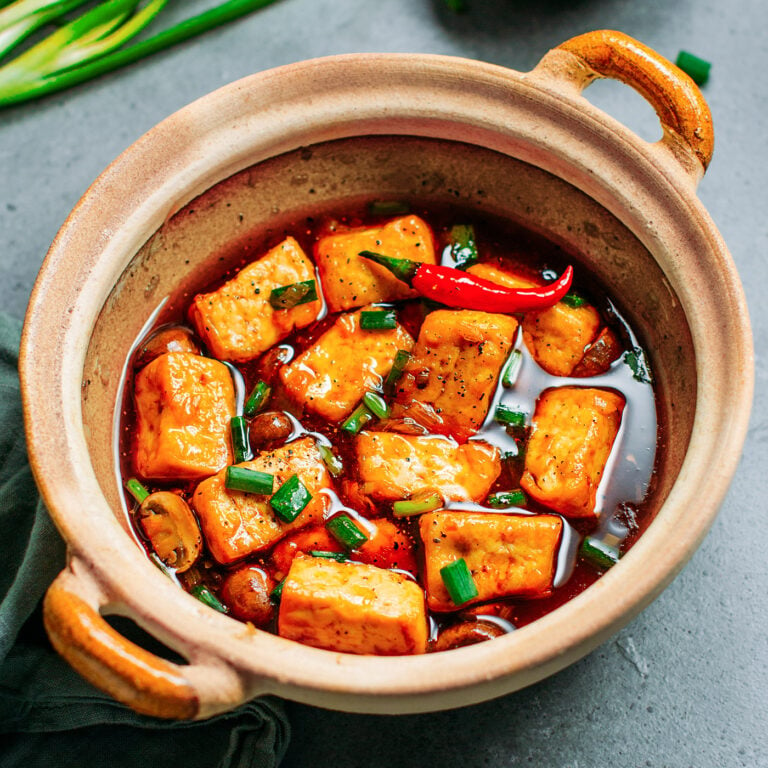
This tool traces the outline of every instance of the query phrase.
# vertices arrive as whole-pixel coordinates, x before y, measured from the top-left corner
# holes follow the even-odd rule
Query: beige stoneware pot
[[[536,69],[524,74],[476,61],[429,55],[349,55],[304,62],[255,75],[218,90],[167,118],[127,150],[99,177],[70,215],[45,260],[30,303],[22,342],[21,369],[27,435],[33,468],[46,504],[68,545],[69,563],[50,588],[45,601],[45,623],[54,646],[87,679],[140,712],[171,718],[204,718],[266,693],[336,709],[381,713],[430,711],[479,702],[529,685],[577,660],[618,630],[660,593],[690,557],[710,526],[735,470],[747,427],[753,380],[751,333],[742,289],[726,247],[695,193],[714,149],[710,113],[693,81],[659,55],[619,32],[595,32],[572,39],[546,54]],[[366,198],[458,202],[462,207],[517,220],[567,247],[605,283],[649,350],[660,396],[663,449],[651,501],[656,519],[620,563],[581,595],[545,617],[500,639],[445,653],[395,658],[353,656],[311,648],[265,633],[213,611],[174,585],[150,562],[131,533],[119,480],[116,439],[123,370],[135,339],[169,308],[164,299],[200,288],[227,264],[235,240],[264,238],[300,216]],[[657,111],[664,134],[649,144],[582,98],[581,91],[598,76],[620,79],[639,91]],[[189,662],[175,665],[127,641],[103,619],[109,613],[129,617]]]

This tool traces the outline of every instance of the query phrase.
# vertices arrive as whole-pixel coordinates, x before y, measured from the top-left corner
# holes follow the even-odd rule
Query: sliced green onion
[[[225,481],[225,486],[227,489],[262,495],[268,495],[272,493],[274,485],[274,475],[242,467],[228,466],[226,470]]]
[[[515,349],[510,354],[502,374],[502,385],[506,388],[514,388],[522,365],[522,353]]]
[[[317,300],[318,297],[316,281],[314,279],[286,285],[272,289],[269,299],[270,304],[275,310],[288,309]]]
[[[367,424],[375,418],[372,412],[363,404],[359,405],[341,425],[342,429],[352,434],[356,434]]]
[[[457,268],[463,269],[478,261],[479,256],[476,244],[475,232],[474,227],[470,224],[461,224],[452,226],[450,233],[450,242],[451,254],[455,262]]]
[[[269,595],[270,599],[274,602],[279,602],[281,598],[286,579],[283,579],[273,588]]]
[[[405,350],[399,349],[394,358],[392,367],[384,383],[384,391],[391,394],[394,390],[397,383],[401,377],[405,368],[411,357],[411,353]]]
[[[312,495],[295,473],[289,479],[285,481],[270,499],[270,504],[278,517],[286,523],[294,521],[312,499]]]
[[[385,399],[377,393],[372,391],[367,391],[363,397],[363,403],[374,415],[381,419],[385,419],[389,417],[390,413],[390,409]]]
[[[341,514],[334,517],[326,522],[325,527],[340,544],[350,550],[358,548],[368,540],[368,537],[349,516],[345,514]]]
[[[457,606],[461,605],[478,596],[478,591],[471,573],[464,558],[461,558],[440,569],[440,575],[452,601]]]
[[[711,67],[711,63],[696,56],[688,52],[680,50],[676,60],[676,66],[688,74],[695,83],[700,86],[705,84],[709,77]]]
[[[252,458],[252,454],[249,439],[248,425],[244,417],[236,416],[230,420],[230,427],[235,463],[240,463],[248,460]]]
[[[522,507],[526,504],[527,500],[526,496],[523,491],[519,490],[513,491],[502,491],[494,493],[488,496],[486,504],[493,508]]]
[[[125,487],[133,497],[140,505],[150,494],[147,488],[136,478],[131,478],[125,482]]]
[[[271,393],[271,388],[263,381],[259,380],[255,385],[252,390],[244,405],[244,415],[249,418],[253,417],[267,402]]]
[[[342,553],[329,551],[314,550],[310,550],[309,554],[314,557],[334,560],[338,562],[345,562],[349,559],[346,553]]]
[[[396,312],[393,308],[385,310],[380,310],[362,311],[360,315],[360,328],[364,330],[389,330],[397,327]]]
[[[198,584],[190,590],[190,594],[209,607],[222,613],[228,613],[228,609],[217,599],[206,585],[202,584]]]
[[[393,505],[393,514],[397,517],[405,517],[432,511],[438,509],[443,506],[444,502],[440,494],[436,493],[419,496],[409,499],[397,501]]]
[[[570,292],[561,299],[561,302],[571,308],[578,308],[584,306],[588,303],[587,300],[580,295],[574,292]]]
[[[369,215],[376,216],[385,216],[401,214],[406,214],[410,212],[410,208],[407,203],[400,201],[372,201],[368,206]]]
[[[621,556],[618,548],[607,543],[596,537],[586,537],[582,543],[580,549],[580,555],[591,564],[601,569],[608,569],[617,563]]]
[[[318,449],[322,459],[331,475],[335,477],[340,476],[343,471],[343,462],[335,455],[330,447],[320,444]]]
[[[636,381],[647,384],[651,383],[652,377],[645,358],[643,350],[636,346],[632,351],[626,352],[624,355],[623,360],[632,371],[633,377]]]
[[[514,410],[504,405],[499,405],[495,411],[494,418],[497,422],[507,425],[518,427],[525,426],[526,418],[526,414],[522,412]]]

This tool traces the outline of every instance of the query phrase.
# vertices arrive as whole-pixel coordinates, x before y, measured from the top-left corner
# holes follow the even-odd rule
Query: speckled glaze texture
[[[711,524],[733,473],[745,435],[749,408],[725,409],[723,403],[751,403],[753,375],[751,336],[742,290],[728,251],[694,192],[714,148],[709,111],[693,82],[657,54],[618,32],[595,32],[569,41],[546,55],[532,72],[520,73],[474,61],[427,55],[350,55],[304,62],[246,78],[193,103],[155,127],[114,162],[88,190],[53,243],[37,282],[25,325],[21,364],[27,435],[32,463],[42,494],[69,547],[70,563],[51,588],[44,604],[46,625],[56,649],[89,680],[139,711],[163,717],[205,718],[265,692],[350,712],[398,713],[437,710],[481,701],[528,685],[576,661],[624,625],[663,589],[690,557]],[[115,435],[123,369],[133,342],[151,319],[166,310],[165,298],[191,292],[219,271],[228,245],[247,234],[257,240],[304,213],[370,197],[414,197],[437,203],[458,200],[462,206],[513,218],[569,247],[611,290],[649,348],[658,383],[666,442],[651,502],[657,514],[651,526],[619,564],[577,598],[529,626],[489,643],[420,657],[387,658],[352,656],[305,647],[252,628],[211,610],[172,584],[152,565],[129,532],[119,485]],[[657,110],[664,130],[662,141],[649,145],[583,99],[580,92],[597,77],[616,77],[638,89]],[[100,616],[111,612],[128,616],[189,661],[183,666],[159,659],[121,638]]]

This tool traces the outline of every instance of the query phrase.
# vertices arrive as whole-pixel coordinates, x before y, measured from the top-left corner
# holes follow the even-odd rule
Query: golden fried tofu
[[[216,560],[225,565],[269,548],[288,533],[311,523],[321,523],[330,507],[330,498],[320,490],[332,487],[331,478],[312,438],[304,437],[274,450],[261,453],[256,459],[236,465],[275,475],[273,493],[295,473],[313,497],[293,522],[287,524],[276,517],[269,503],[269,496],[230,490],[225,487],[226,469],[198,484],[190,502],[198,516],[209,549]]]
[[[623,395],[611,390],[576,387],[561,387],[545,390],[538,399],[532,421],[532,429],[527,445],[521,487],[533,498],[542,504],[569,517],[591,517],[595,515],[596,495],[614,441],[620,426],[625,401]]]
[[[328,235],[320,239],[315,246],[315,258],[323,283],[323,290],[330,312],[336,312],[379,302],[387,302],[416,297],[416,293],[384,268],[357,255],[366,249],[389,256],[434,264],[436,259],[433,237],[430,227],[419,216],[409,215],[391,221],[382,226],[353,229]]]
[[[413,354],[397,386],[396,401],[392,411],[393,418],[411,418],[434,432],[449,434],[462,441],[477,432],[486,417],[501,370],[510,352],[518,323],[512,316],[468,310],[439,310],[429,314],[423,322]]]
[[[423,590],[417,583],[400,574],[367,564],[335,561],[323,558],[300,556],[294,559],[282,589],[278,622],[278,632],[280,636],[317,647],[339,652],[385,655],[419,654],[426,651],[428,628]]]
[[[420,535],[424,545],[425,567],[425,582],[429,609],[440,612],[456,610],[443,581],[440,570],[461,558],[465,559],[479,595],[463,606],[509,596],[542,597],[550,592],[554,578],[557,554],[562,532],[563,519],[554,515],[522,515],[491,513],[440,511],[423,515],[419,521]]]
[[[340,421],[355,408],[367,390],[379,388],[389,372],[398,349],[410,350],[414,340],[402,326],[387,330],[363,330],[360,326],[360,311],[339,316],[332,327],[291,363],[280,370],[280,377],[292,399],[306,409],[331,421]]]
[[[522,322],[523,336],[527,347],[536,361],[544,370],[553,375],[570,376],[583,357],[586,348],[596,337],[601,326],[600,316],[596,309],[588,304],[577,307],[571,307],[560,301],[546,310],[526,313]],[[466,270],[472,274],[510,288],[529,288],[538,284],[530,280],[520,277],[487,264],[477,264]]]
[[[274,309],[269,301],[272,290],[279,287],[316,279],[313,266],[295,239],[288,237],[260,258],[243,269],[232,279],[215,291],[195,296],[189,311],[189,316],[197,331],[215,357],[224,360],[239,362],[251,360],[290,334],[294,329],[307,326],[317,318],[322,306],[320,299],[287,309]]]
[[[486,496],[502,470],[499,449],[480,441],[471,441],[462,445],[450,438],[438,435],[408,435],[391,432],[375,432],[363,431],[356,437],[355,448],[360,493],[376,501],[392,502],[414,496],[423,492],[439,492],[445,501],[480,501]]]
[[[232,377],[227,367],[220,362],[188,352],[172,352],[160,355],[137,373],[134,386],[136,417],[135,450],[133,456],[135,471],[145,479],[167,480],[198,479],[215,473],[231,461],[229,423],[235,412],[235,398]]]

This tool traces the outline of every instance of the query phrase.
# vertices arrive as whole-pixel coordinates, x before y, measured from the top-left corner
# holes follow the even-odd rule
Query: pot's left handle
[[[43,617],[47,633],[55,649],[74,669],[95,686],[139,713],[167,719],[198,719],[238,706],[251,696],[244,690],[243,681],[231,668],[222,664],[199,664],[179,665],[159,657],[125,638],[108,624],[99,611],[108,602],[87,576],[78,573],[77,561],[73,560],[57,577],[47,591],[43,605]]]

